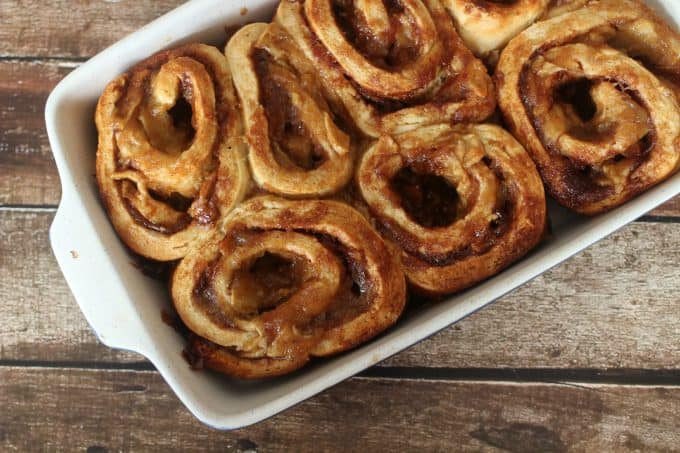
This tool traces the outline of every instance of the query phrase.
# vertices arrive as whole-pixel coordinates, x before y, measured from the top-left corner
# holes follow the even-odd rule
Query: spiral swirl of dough
[[[550,193],[563,205],[584,214],[596,214],[617,206],[673,174],[680,164],[680,109],[678,103],[680,75],[680,37],[638,1],[599,0],[590,2],[582,8],[536,24],[511,41],[502,53],[496,74],[500,107],[511,130],[532,156]]]
[[[431,295],[442,295],[459,291],[493,275],[522,256],[542,239],[545,227],[546,209],[543,186],[533,163],[525,151],[508,132],[494,125],[433,125],[390,138],[383,137],[365,153],[358,168],[357,179],[361,194],[384,235],[400,248],[403,266],[409,282],[416,291]]]
[[[234,75],[234,81],[241,101],[249,150],[248,156],[254,179],[258,185],[268,191],[290,197],[325,196],[339,191],[351,178],[353,166],[353,154],[350,137],[337,123],[325,97],[313,64],[308,60],[283,29],[276,24],[255,23],[245,26],[232,37],[227,46],[226,53],[232,67],[238,68]]]
[[[191,346],[191,355],[198,355],[205,365],[233,376],[253,378],[282,374],[302,366],[312,356],[328,356],[356,346],[392,325],[402,312],[406,297],[406,288],[398,257],[390,251],[378,234],[359,213],[347,205],[333,201],[292,201],[270,196],[262,196],[246,201],[234,210],[221,230],[186,256],[176,269],[171,284],[171,292],[176,309],[186,326],[195,333]]]
[[[456,32],[452,19],[438,0],[285,0],[280,3],[274,20],[289,33],[309,59],[313,61],[323,83],[332,89],[335,100],[343,105],[348,118],[366,135],[377,137],[382,133],[398,133],[424,125],[446,121],[455,122],[478,122],[488,117],[496,107],[493,84],[484,66],[465,46]]]
[[[238,137],[240,124],[234,108],[236,100],[226,59],[216,48],[200,44],[191,44],[153,55],[110,83],[100,98],[95,117],[99,136],[96,164],[96,174],[101,196],[113,225],[124,242],[138,254],[157,260],[174,260],[184,256],[193,242],[206,237],[217,223],[244,197],[249,178],[244,148]]]

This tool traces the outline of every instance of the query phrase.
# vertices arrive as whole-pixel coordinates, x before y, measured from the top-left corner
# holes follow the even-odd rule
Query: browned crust
[[[500,107],[510,130],[526,148],[536,163],[549,193],[561,204],[580,213],[591,215],[606,211],[622,204],[673,174],[680,163],[680,138],[677,90],[665,80],[675,80],[680,74],[680,36],[654,14],[649,8],[634,0],[589,2],[581,9],[538,23],[514,39],[503,51],[495,77]],[[582,76],[598,83],[610,83],[622,88],[632,102],[646,110],[649,117],[649,133],[635,145],[626,162],[631,162],[617,180],[602,174],[601,167],[614,168],[614,161],[606,160],[582,170],[583,164],[564,156],[564,150],[547,138],[544,126],[546,118],[536,115],[536,110],[542,104],[552,105],[554,93],[548,91],[549,83],[538,76],[540,60],[552,50],[575,42],[603,62],[598,64],[592,76]],[[662,48],[650,49],[649,39],[662,44]],[[645,39],[635,42],[635,33],[644,33]],[[626,48],[631,49],[631,57],[625,54]],[[637,62],[632,57],[643,60],[644,66]],[[602,147],[612,146],[604,140]]]
[[[185,351],[185,356],[192,366],[198,369],[207,368],[239,379],[256,379],[269,378],[288,374],[304,366],[311,358],[307,355],[299,355],[291,358],[275,359],[271,358],[251,359],[245,360],[232,350],[220,346],[192,334],[188,340],[188,345]]]
[[[188,254],[177,268],[172,278],[171,291],[175,306],[184,323],[197,334],[206,331],[213,341],[191,342],[191,352],[203,358],[205,365],[234,376],[250,378],[281,374],[304,365],[311,356],[325,356],[342,352],[368,340],[393,324],[402,312],[406,299],[406,285],[398,257],[387,247],[380,236],[359,213],[345,204],[333,201],[291,201],[269,196],[252,198],[235,209],[221,232]],[[346,267],[344,279],[351,278],[348,283],[341,282],[334,299],[324,300],[310,295],[304,303],[312,304],[305,312],[319,310],[324,315],[300,321],[300,311],[290,307],[284,307],[294,296],[272,311],[245,320],[235,319],[228,323],[215,321],[209,313],[197,316],[197,311],[206,310],[196,303],[196,287],[211,263],[220,256],[235,256],[234,244],[249,248],[258,247],[258,235],[266,235],[276,231],[283,235],[301,235],[331,251]],[[264,350],[259,346],[245,355],[238,351],[247,347],[241,338],[252,338],[237,326],[251,324],[266,333]],[[344,296],[354,281],[362,294],[353,302],[351,296]],[[319,274],[333,266],[332,262],[319,261],[311,264],[320,268]],[[239,231],[249,231],[251,236],[247,243],[233,237]],[[220,339],[223,331],[232,343],[228,347],[218,345],[215,341]],[[286,345],[282,352],[276,353],[277,345]],[[357,304],[354,309],[344,304]],[[308,332],[301,336],[296,331]],[[212,282],[216,277],[208,277]]]
[[[339,123],[332,108],[331,99],[325,95],[313,62],[304,55],[284,29],[276,24],[253,23],[244,27],[231,38],[225,51],[231,66],[240,68],[234,75],[234,84],[241,100],[250,167],[254,180],[263,189],[286,197],[305,198],[326,196],[339,192],[351,178],[354,153],[353,141],[345,127]]]
[[[348,121],[353,122],[366,135],[377,137],[382,133],[398,133],[425,125],[444,121],[459,122],[480,122],[491,115],[496,105],[493,83],[484,66],[465,46],[456,31],[450,16],[438,1],[429,0],[419,3],[419,13],[427,18],[422,21],[432,23],[432,28],[415,30],[414,34],[431,44],[427,53],[405,47],[404,54],[416,55],[415,59],[397,60],[393,67],[381,68],[387,64],[377,60],[375,55],[370,55],[357,42],[378,42],[381,32],[356,23],[352,26],[362,34],[354,42],[348,37],[350,31],[327,12],[324,3],[316,0],[297,1],[289,0],[281,2],[274,20],[285,28],[308,57],[316,63],[323,82],[348,113]],[[403,28],[416,23],[415,19],[407,20],[409,13],[387,11],[391,21],[388,36],[395,36]],[[388,4],[376,0],[369,8],[379,9]]]
[[[543,238],[547,213],[542,183],[533,163],[521,146],[506,132],[497,126],[485,125],[452,127],[444,126],[423,128],[416,132],[394,137],[393,145],[381,140],[365,154],[357,171],[357,180],[361,193],[385,235],[401,249],[402,263],[409,282],[416,292],[436,296],[454,293],[473,285],[495,274],[526,254]],[[427,162],[427,171],[452,179],[456,177],[451,168],[468,172],[473,187],[460,194],[468,207],[467,211],[449,226],[434,228],[422,227],[402,212],[400,197],[379,182],[390,178],[397,167],[420,165]],[[488,215],[497,219],[492,227]],[[487,200],[489,192],[494,199]],[[499,200],[500,194],[507,199]]]
[[[111,221],[119,236],[134,252],[154,260],[169,261],[181,258],[195,239],[205,236],[223,215],[242,197],[248,178],[237,136],[240,126],[229,68],[223,55],[215,48],[199,44],[191,44],[158,53],[139,63],[107,86],[98,102],[95,117],[99,137],[96,162],[96,178],[100,196]],[[146,137],[140,118],[152,89],[150,85],[155,75],[170,64],[175,72],[184,62],[191,63],[186,70],[195,76],[191,81],[182,79],[182,94],[192,105],[194,123],[198,111],[202,112],[202,122],[192,125],[199,137],[203,128],[213,128],[215,132],[203,146],[196,137],[189,145],[189,152],[202,155],[188,166],[180,162],[182,155],[178,156],[176,167],[163,150],[159,150],[147,139],[124,139],[133,135]],[[179,206],[173,205],[172,198],[177,196],[169,191],[175,180],[183,185],[197,177],[190,198]],[[162,181],[146,172],[147,167],[155,170],[166,165],[168,177]],[[140,189],[140,184],[149,189],[162,188],[163,198]],[[213,93],[214,100],[200,92],[203,88],[200,83],[210,83],[207,93]],[[161,157],[161,161],[155,165],[152,154],[145,154],[144,147]],[[128,157],[121,159],[121,152],[126,152]],[[131,142],[137,149],[130,148]]]

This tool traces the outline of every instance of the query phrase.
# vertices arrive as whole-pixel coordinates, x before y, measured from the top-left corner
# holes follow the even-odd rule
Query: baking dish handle
[[[89,217],[85,209],[86,201],[75,195],[75,188],[63,187],[62,199],[50,229],[50,242],[55,256],[69,287],[86,319],[101,342],[110,347],[129,350],[148,355],[150,343],[139,314],[133,305],[130,292],[124,283],[129,276],[132,282],[140,278],[146,279],[139,271],[130,264],[130,258],[122,247],[117,244],[117,238],[109,225],[95,227],[95,223],[103,221],[107,223],[106,218],[101,219],[102,214]],[[135,276],[127,275],[131,272],[136,272]]]

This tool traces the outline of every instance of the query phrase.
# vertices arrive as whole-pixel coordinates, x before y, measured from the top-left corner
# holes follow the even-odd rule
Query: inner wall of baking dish
[[[185,341],[161,320],[161,311],[171,305],[165,285],[145,276],[137,269],[116,236],[99,201],[94,176],[95,154],[97,138],[93,118],[96,101],[109,80],[156,51],[186,42],[198,41],[220,46],[224,46],[228,30],[245,23],[270,19],[277,1],[273,0],[239,2],[198,0],[182,6],[171,14],[147,26],[132,36],[108,49],[84,65],[58,109],[59,115],[58,126],[67,164],[74,177],[75,193],[89,213],[103,247],[111,256],[153,344],[153,351],[142,351],[152,359],[186,402],[199,402],[215,416],[244,413],[269,404],[268,413],[273,413],[342,379],[400,350],[443,326],[470,313],[540,272],[541,262],[549,261],[556,250],[574,249],[571,241],[582,241],[584,246],[600,237],[586,238],[587,234],[615,217],[617,212],[594,219],[583,219],[550,202],[549,209],[554,237],[511,268],[483,284],[445,301],[411,313],[384,335],[354,351],[329,360],[319,361],[292,375],[263,382],[240,382],[208,372],[194,373],[180,355]],[[667,4],[665,12],[658,0],[648,2],[661,10],[667,19],[672,12],[677,18],[679,6]],[[680,182],[677,176],[664,185],[676,187]]]

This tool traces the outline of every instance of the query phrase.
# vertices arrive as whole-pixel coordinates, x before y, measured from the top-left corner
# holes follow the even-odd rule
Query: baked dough
[[[99,137],[96,161],[96,175],[101,197],[112,223],[121,239],[135,252],[148,258],[164,261],[174,260],[183,257],[194,242],[207,236],[215,226],[245,195],[249,179],[244,146],[240,137],[240,122],[229,68],[225,58],[217,48],[200,44],[190,44],[172,50],[161,52],[140,63],[108,85],[99,100],[95,116]]]
[[[274,21],[286,29],[314,65],[322,81],[344,107],[347,119],[366,135],[376,137],[384,133],[392,134],[414,129],[420,126],[444,121],[457,122],[479,122],[491,115],[496,106],[493,84],[482,62],[473,56],[457,34],[451,18],[438,0],[402,0],[398,2],[384,2],[380,0],[303,0],[285,0],[280,3]]]
[[[509,133],[494,125],[434,125],[392,137],[384,136],[365,153],[358,168],[357,181],[362,196],[384,235],[400,249],[403,267],[409,282],[417,292],[432,295],[440,295],[454,293],[490,277],[524,255],[542,239],[545,227],[546,209],[543,186],[533,163],[526,152]],[[433,175],[440,180],[432,182]]]
[[[550,194],[565,206],[583,214],[596,214],[614,208],[673,174],[680,164],[680,110],[677,97],[680,78],[680,37],[640,2],[629,0],[602,0],[590,2],[582,8],[536,24],[511,41],[501,55],[496,74],[499,104],[508,126],[534,159]]]
[[[287,33],[277,24],[254,23],[241,28],[230,40],[225,51],[231,67],[238,68],[234,75],[234,82],[240,98],[249,150],[248,157],[254,179],[260,187],[270,192],[290,197],[322,197],[338,192],[352,178],[354,147],[350,136],[337,121],[328,103],[328,97],[311,61],[306,58]]]
[[[198,336],[192,336],[189,354],[199,357],[205,365],[234,376],[252,378],[282,374],[302,366],[312,356],[327,356],[346,350],[366,341],[393,324],[402,312],[406,299],[406,285],[399,261],[364,217],[346,204],[333,201],[291,201],[269,195],[248,200],[234,210],[222,229],[197,247],[181,261],[172,278],[171,291],[175,307],[186,326]],[[267,265],[262,260],[273,259],[284,262],[285,272],[275,268],[261,273],[256,268]]]
[[[505,46],[511,39],[525,29],[546,12],[550,0],[526,0],[504,1],[482,0],[442,0],[442,2],[453,17],[458,31],[465,43],[477,56],[486,57]]]

